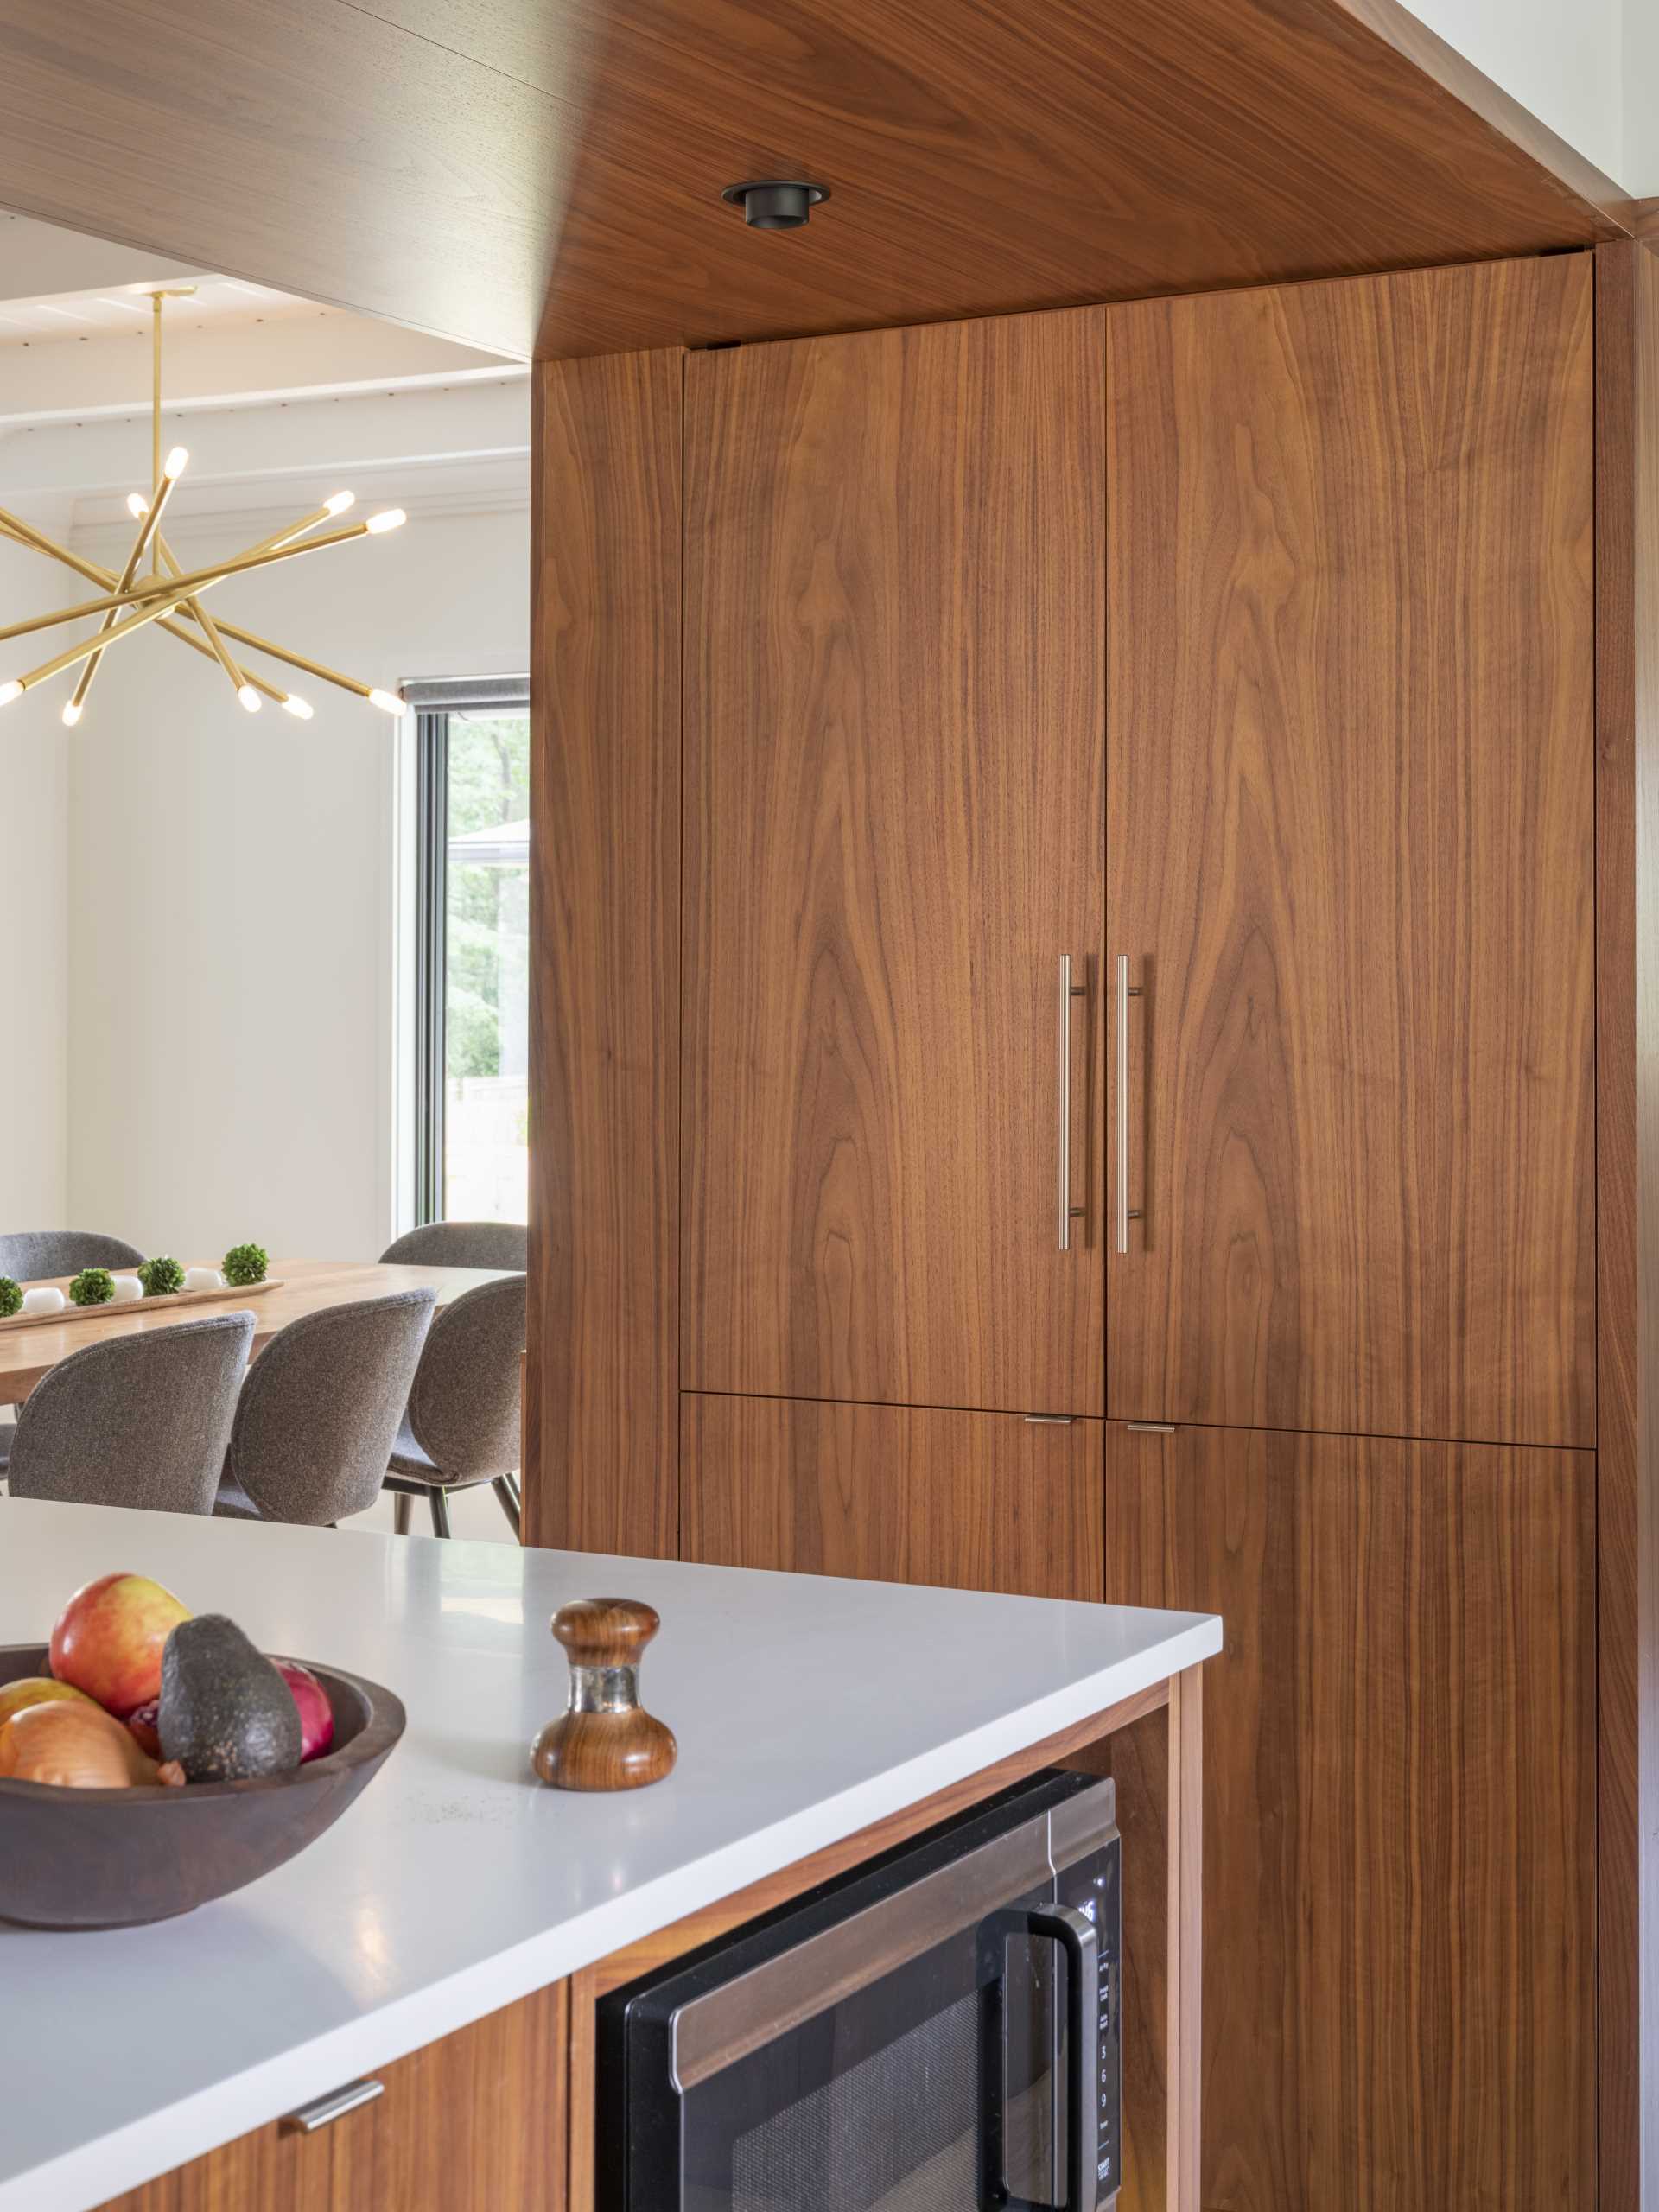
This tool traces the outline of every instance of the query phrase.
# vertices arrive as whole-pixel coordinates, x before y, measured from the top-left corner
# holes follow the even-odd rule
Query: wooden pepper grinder
[[[594,1598],[567,1603],[552,1617],[551,1632],[566,1651],[570,1669],[570,1691],[566,1713],[543,1728],[532,1748],[532,1764],[542,1782],[569,1790],[613,1791],[643,1787],[666,1777],[676,1763],[678,1747],[671,1729],[639,1706],[637,1675],[643,1652],[661,1625],[656,1611],[643,1602],[615,1598]]]

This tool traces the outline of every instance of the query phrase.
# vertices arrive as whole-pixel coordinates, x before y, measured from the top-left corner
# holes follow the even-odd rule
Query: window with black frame
[[[525,1220],[528,1154],[529,709],[525,678],[404,685],[416,715],[416,888],[414,1030],[416,1219]]]

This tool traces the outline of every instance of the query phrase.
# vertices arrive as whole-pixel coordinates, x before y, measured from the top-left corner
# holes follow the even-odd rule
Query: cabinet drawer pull
[[[1166,1422],[1128,1421],[1124,1423],[1125,1429],[1133,1433],[1170,1434],[1177,1433],[1178,1424]]]
[[[315,2100],[285,2117],[281,2125],[285,2129],[311,2134],[384,2094],[384,2082],[376,2078],[365,2078],[349,2083]]]
[[[1039,1414],[1029,1414],[1022,1417],[1027,1425],[1039,1425],[1071,1426],[1073,1417]]]

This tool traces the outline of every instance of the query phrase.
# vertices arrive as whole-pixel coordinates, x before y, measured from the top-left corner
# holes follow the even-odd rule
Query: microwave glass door
[[[601,2066],[601,2200],[609,2212],[1095,2212],[1116,2196],[1119,2174],[1119,1849],[1111,1783],[1072,1774],[1040,1776],[725,1942],[607,2000],[601,2012],[612,2063]]]
[[[1001,2112],[1005,2199],[1046,2207],[1065,2204],[1064,1958],[1052,1938],[1009,1934],[1000,1988],[982,1980],[988,1948],[974,1924],[840,2000],[687,2092],[682,2105],[684,2212],[972,2212],[982,2203],[982,2122],[988,2089]],[[1033,1908],[1052,1902],[1052,1891],[1018,1900]]]

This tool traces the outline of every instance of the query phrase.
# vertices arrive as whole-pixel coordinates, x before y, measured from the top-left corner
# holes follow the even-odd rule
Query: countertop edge
[[[1224,1629],[1219,1617],[1201,1616],[1160,1643],[916,1757],[448,1978],[372,2012],[0,2183],[0,2212],[84,2212],[262,2126],[333,2088],[383,2067],[881,1820],[1218,1653]]]

